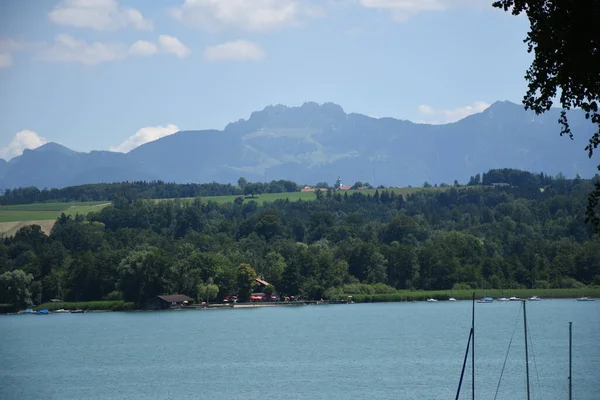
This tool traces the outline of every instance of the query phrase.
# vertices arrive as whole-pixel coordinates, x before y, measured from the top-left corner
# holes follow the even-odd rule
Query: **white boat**
[[[456,299],[452,297],[451,298],[450,296],[449,301],[456,301]]]
[[[542,299],[537,296],[533,296],[528,299],[530,301],[542,301],[540,300]]]
[[[511,297],[510,296],[509,301],[521,301],[521,299],[517,297],[513,297],[515,296]]]
[[[438,300],[433,298],[429,298],[425,301],[430,302],[437,302]]]
[[[594,301],[596,300],[588,297],[580,297],[582,298],[578,298],[575,300],[580,301]]]
[[[496,300],[504,302],[506,301],[509,301],[509,299],[504,297],[499,298]]]
[[[57,309],[59,310],[55,310],[54,313],[68,313],[71,311],[63,309]]]

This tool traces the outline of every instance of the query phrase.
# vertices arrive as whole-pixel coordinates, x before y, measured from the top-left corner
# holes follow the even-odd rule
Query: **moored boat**
[[[594,301],[596,300],[588,297],[583,296],[585,297],[578,298],[575,300],[580,301]]]
[[[542,299],[537,296],[533,296],[528,299],[530,301],[542,301],[540,300]]]
[[[483,297],[482,299],[478,300],[477,299],[477,303],[493,303],[493,298],[489,297]]]

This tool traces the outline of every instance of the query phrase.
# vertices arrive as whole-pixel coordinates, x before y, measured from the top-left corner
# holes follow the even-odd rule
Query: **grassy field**
[[[523,289],[515,290],[510,293],[506,290],[497,289],[487,290],[475,290],[475,298],[478,299],[489,296],[495,299],[504,296],[507,298],[513,296],[521,298],[528,298],[532,296],[537,296],[543,299],[574,298],[585,296],[589,297],[600,298],[600,288],[596,287],[591,287],[582,289]],[[381,302],[422,301],[431,298],[439,300],[447,300],[451,297],[451,291],[447,290],[443,291],[411,291],[406,290],[388,294],[358,294],[352,295],[353,301],[360,303],[367,302]],[[472,290],[461,290],[452,292],[453,297],[458,300],[470,300],[474,291]],[[335,295],[334,297],[340,299],[345,299],[348,295]]]
[[[246,197],[244,201],[255,201],[260,204],[264,204],[266,202],[273,202],[277,200],[283,200],[296,201],[300,200],[307,201],[315,200],[316,196],[314,192],[291,192],[289,193],[271,193],[263,194],[254,198]],[[395,193],[405,195],[421,191],[435,191],[446,190],[450,188],[433,188],[400,188],[380,189],[379,192],[383,190],[393,191]],[[207,201],[213,201],[221,204],[233,202],[239,195],[233,195],[231,196],[212,196],[202,197],[202,200]],[[377,189],[369,189],[367,190],[351,190],[343,192],[349,195],[356,193],[370,194],[373,195]],[[182,201],[193,201],[195,198],[183,198]],[[167,201],[173,199],[156,199],[153,201]]]
[[[58,203],[39,203],[22,205],[4,206],[0,206],[0,237],[5,236],[10,236],[24,226],[36,224],[41,226],[44,232],[49,233],[54,223],[61,213],[68,215],[74,216],[78,214],[87,214],[90,212],[99,210],[111,203],[106,202],[80,202]]]
[[[67,215],[86,214],[92,211],[96,211],[111,203],[104,201],[102,202],[77,202],[55,203],[40,203],[20,205],[4,206],[0,206],[0,222],[26,221],[56,219],[63,212]]]

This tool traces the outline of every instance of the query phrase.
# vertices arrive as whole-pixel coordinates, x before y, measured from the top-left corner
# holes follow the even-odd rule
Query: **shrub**
[[[470,285],[466,283],[455,283],[452,289],[455,290],[472,290],[471,285]]]
[[[565,278],[560,281],[560,288],[568,289],[573,288],[583,288],[586,286],[585,285],[578,281],[572,278]]]
[[[548,289],[550,288],[550,284],[548,281],[544,280],[537,280],[535,283],[535,288],[542,289]]]
[[[123,293],[119,291],[113,291],[107,295],[105,299],[108,301],[118,301],[123,300]]]

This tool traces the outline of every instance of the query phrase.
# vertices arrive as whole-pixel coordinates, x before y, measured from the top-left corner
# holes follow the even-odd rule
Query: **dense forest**
[[[330,190],[315,193],[314,201],[280,200],[262,205],[248,199],[222,204],[201,199],[154,201],[117,196],[112,205],[99,212],[73,218],[62,215],[48,237],[36,226],[28,226],[0,242],[0,302],[25,306],[30,299],[36,304],[56,297],[73,302],[122,298],[140,305],[158,294],[181,293],[202,300],[208,284],[214,289],[217,300],[232,294],[244,295],[249,277],[255,273],[271,283],[279,293],[314,299],[326,298],[334,293],[350,293],[360,287],[383,293],[397,289],[429,290],[459,288],[573,288],[600,283],[600,242],[584,219],[588,194],[593,187],[592,180],[557,178],[507,170],[507,176],[494,176],[494,180],[511,184],[494,186],[450,187],[402,196],[388,190],[377,190],[374,195]],[[489,180],[487,175],[472,180]]]

